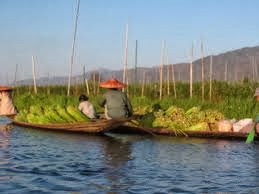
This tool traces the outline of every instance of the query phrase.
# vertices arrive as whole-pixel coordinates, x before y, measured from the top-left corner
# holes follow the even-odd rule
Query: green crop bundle
[[[192,131],[208,131],[209,129],[208,123],[206,122],[203,122],[196,124],[188,128],[187,129],[187,130]]]
[[[215,110],[206,110],[205,113],[205,121],[209,123],[215,123],[217,121],[224,119],[224,115],[220,112]]]
[[[168,116],[165,115],[161,117],[156,117],[152,124],[153,127],[159,127],[168,128],[170,124],[172,121]]]
[[[74,106],[70,105],[66,108],[67,111],[75,120],[80,122],[89,121],[89,118],[87,117],[81,112],[76,108]]]
[[[35,105],[31,105],[33,106],[30,106],[29,112],[34,114],[39,115],[43,113],[43,110],[41,106]]]
[[[20,111],[15,117],[14,120],[22,122],[27,122],[28,121],[27,118],[27,111],[25,110]]]
[[[200,112],[200,107],[193,107],[189,109],[185,112],[185,115],[191,115],[196,114]]]
[[[28,113],[27,115],[27,119],[29,123],[36,123],[37,124],[38,123],[38,119],[37,115],[36,115],[32,113]]]
[[[37,123],[40,124],[46,124],[50,123],[50,122],[49,118],[45,115],[38,115],[36,116],[37,120]]]
[[[61,107],[57,107],[56,110],[60,117],[64,119],[66,122],[71,123],[75,123],[76,121],[71,115],[67,113],[66,109]]]
[[[55,109],[49,108],[48,108],[44,110],[44,115],[48,118],[50,123],[65,123],[66,121],[57,113]]]

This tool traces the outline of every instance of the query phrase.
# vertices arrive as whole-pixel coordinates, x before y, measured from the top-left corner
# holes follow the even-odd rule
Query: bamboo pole
[[[228,68],[228,64],[229,63],[225,62],[225,73],[224,80],[227,81]]]
[[[75,83],[74,92],[74,96],[78,96],[78,88],[79,82],[78,78],[75,78]]]
[[[136,40],[135,55],[135,63],[134,76],[134,80],[136,84],[137,82],[137,67],[138,57],[137,59],[138,55],[138,40]]]
[[[201,79],[202,83],[202,101],[204,101],[204,52],[203,43],[201,40],[201,73],[202,81]]]
[[[164,73],[164,56],[165,44],[165,40],[162,41],[161,54],[161,59],[160,74],[160,101],[162,98],[163,87],[164,75],[163,77]]]
[[[144,95],[145,83],[145,79],[146,73],[144,70],[143,75],[142,87],[141,94],[142,98]]]
[[[87,92],[87,95],[91,94],[90,93],[89,88],[88,79],[86,78],[85,80]]]
[[[168,57],[168,49],[167,52],[167,62],[166,60],[167,68],[167,95],[170,96],[170,67]]]
[[[192,68],[193,64],[193,45],[192,45],[190,57],[190,81],[189,79],[190,83],[190,98],[192,98],[193,86],[193,66]]]
[[[86,89],[86,85],[85,78],[86,80],[85,68],[85,64],[83,67],[83,84],[85,89]]]
[[[18,96],[19,94],[19,92],[17,86],[17,78],[18,68],[18,64],[16,64],[16,66],[14,78],[14,85],[15,89],[12,94],[13,96],[14,94],[14,92],[17,91]]]
[[[137,63],[138,57],[137,59],[138,55],[138,41],[136,40],[135,55],[135,63],[134,76],[134,80],[136,86],[138,81],[136,80],[138,79],[137,74]],[[133,87],[135,88],[134,91],[134,95],[136,95],[137,91],[137,87]]]
[[[125,41],[124,56],[124,64],[123,79],[123,83],[126,83],[127,79],[126,77],[127,75],[128,55],[128,24],[126,24],[125,35]],[[121,90],[124,91],[124,88]]]
[[[126,72],[126,88],[127,96],[129,96],[129,72],[127,67]]]
[[[68,97],[70,94],[71,80],[72,72],[72,68],[74,60],[75,44],[76,39],[77,27],[78,20],[79,10],[80,4],[80,0],[77,0],[77,8],[76,12],[75,25],[73,39],[72,48],[72,52],[70,60],[70,65],[68,79],[67,94]]]
[[[16,64],[16,66],[14,78],[14,87],[18,86],[17,85],[17,76],[18,68],[18,64]]]
[[[174,64],[170,65],[172,66],[172,77],[174,92],[174,97],[177,98],[176,88],[175,75],[174,68]]]
[[[48,72],[48,77],[47,90],[47,95],[50,95],[50,76]]]
[[[252,66],[252,71],[253,77],[253,81],[255,81],[255,57],[253,55],[252,59],[253,57]]]
[[[84,81],[86,86],[87,95],[91,94],[90,93],[89,85],[87,76],[85,72],[86,71],[85,68],[86,69],[84,65]]]
[[[96,94],[96,82],[95,71],[93,74],[93,93]]]
[[[210,59],[210,75],[209,73],[210,77],[210,82],[209,86],[210,84],[209,89],[209,98],[211,102],[212,96],[212,67],[213,59],[211,54]]]
[[[100,92],[100,85],[99,87],[101,80],[101,72],[100,71],[98,75],[98,79],[97,92],[98,96]]]
[[[255,74],[256,76],[255,77],[257,82],[258,80],[258,69],[256,57],[255,56],[254,62],[255,60]]]
[[[32,73],[33,77],[34,89],[34,93],[37,94],[36,78],[35,71],[35,58],[36,57],[32,56]]]

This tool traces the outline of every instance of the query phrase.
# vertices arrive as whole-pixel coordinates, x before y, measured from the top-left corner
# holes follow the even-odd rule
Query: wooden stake
[[[134,71],[135,69],[134,75],[134,79],[136,85],[137,82],[137,63],[138,57],[137,59],[138,55],[138,41],[136,40],[135,54],[135,68]]]
[[[162,41],[161,55],[161,59],[160,74],[160,99],[161,101],[162,97],[163,93],[162,95],[164,76],[163,77],[164,73],[164,55],[165,45],[165,41],[166,40]]]
[[[253,81],[255,81],[255,57],[253,55],[252,60],[253,58],[252,63],[252,71],[253,77]]]
[[[50,95],[50,76],[48,72],[48,79],[47,90],[47,94]]]
[[[210,81],[209,94],[209,98],[211,102],[212,96],[212,62],[213,64],[212,58],[212,54],[210,57]]]
[[[141,95],[143,98],[144,94],[145,80],[145,76],[146,72],[144,70],[143,75],[143,79],[142,86]]]
[[[17,76],[18,68],[18,64],[16,64],[16,66],[14,78],[14,85],[15,89],[12,94],[13,96],[15,92],[16,90],[18,95],[19,95],[19,92],[17,86]]]
[[[35,59],[33,55],[32,57],[32,73],[33,77],[34,89],[34,93],[37,94],[36,78],[35,71]]]
[[[192,98],[192,91],[193,77],[193,66],[192,68],[193,62],[193,46],[192,44],[190,59],[190,98]]]
[[[100,90],[100,85],[99,87],[101,80],[101,72],[99,72],[98,76],[99,74],[98,79],[97,93],[99,96]]]
[[[172,66],[172,77],[174,92],[174,97],[177,98],[176,88],[175,75],[174,68],[174,64],[170,65]]]
[[[91,94],[90,93],[89,88],[88,79],[86,78],[85,80],[87,92],[87,95]]]
[[[123,83],[126,83],[127,79],[126,77],[127,75],[128,55],[128,24],[126,24],[125,37],[125,41],[124,56],[124,64],[123,79]],[[121,90],[124,91],[124,88]]]
[[[93,93],[96,94],[96,80],[94,79],[96,79],[95,75],[95,71],[93,74]]]
[[[90,93],[90,92],[88,80],[87,76],[85,72],[86,71],[85,64],[83,70],[84,70],[84,74],[83,75],[86,88],[87,94],[88,96]]]
[[[168,50],[167,53],[167,63],[166,61],[167,65],[167,95],[170,96],[170,67],[168,59]]]
[[[227,81],[228,68],[228,64],[229,63],[225,62],[225,76],[224,80]]]
[[[14,87],[18,86],[17,85],[17,76],[18,68],[18,64],[16,64],[16,66],[14,78]]]
[[[70,94],[71,79],[72,73],[72,68],[74,60],[75,44],[76,38],[77,28],[78,18],[79,12],[80,0],[77,0],[77,7],[76,14],[75,25],[73,39],[72,48],[72,52],[70,60],[70,65],[68,79],[67,94],[68,97]]]
[[[83,83],[86,89],[86,81],[85,83],[86,78],[85,69],[85,64],[83,67]]]
[[[138,49],[138,41],[136,40],[135,55],[135,62],[134,77],[135,86],[134,89],[134,95],[136,95],[137,91],[136,92],[137,88],[136,86],[138,82],[137,71],[137,63]]]
[[[258,81],[258,69],[256,57],[254,58],[255,66],[255,80]]]
[[[203,44],[201,41],[201,75],[202,81],[201,79],[202,83],[202,101],[204,101],[204,53]]]

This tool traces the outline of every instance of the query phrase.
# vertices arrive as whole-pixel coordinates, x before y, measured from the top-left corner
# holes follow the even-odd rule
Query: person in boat
[[[12,98],[11,93],[13,89],[14,88],[12,88],[8,86],[0,86],[0,116],[13,116],[17,114],[17,110],[15,106],[14,107],[13,102]]]
[[[103,98],[100,105],[105,108],[105,115],[106,119],[119,119],[126,118],[132,116],[133,112],[131,104],[127,96],[124,92],[120,90],[126,86],[126,85],[120,82],[116,79],[111,79],[104,82],[100,83],[100,87],[107,88],[108,90],[103,96]]]
[[[93,105],[88,101],[88,97],[86,95],[82,94],[79,97],[79,104],[78,109],[89,118],[92,119],[96,119],[97,117],[95,109]]]

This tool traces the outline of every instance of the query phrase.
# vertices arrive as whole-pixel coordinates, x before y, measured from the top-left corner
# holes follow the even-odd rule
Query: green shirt
[[[132,115],[132,107],[130,102],[126,94],[119,90],[110,90],[104,94],[101,104],[101,106],[104,106],[106,103],[107,108],[107,112],[109,117],[116,119],[128,117]]]

